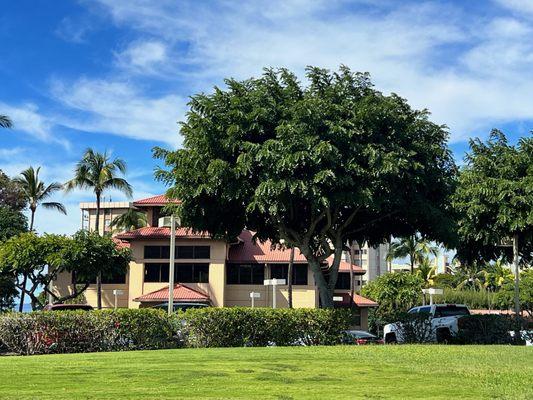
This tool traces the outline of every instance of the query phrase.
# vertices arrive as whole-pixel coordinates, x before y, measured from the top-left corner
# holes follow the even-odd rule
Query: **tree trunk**
[[[101,272],[98,272],[96,279],[97,293],[97,309],[102,309],[102,279]],[[96,231],[99,236],[100,234],[99,229],[100,223],[99,225],[100,209],[100,195],[101,195],[98,191],[96,194],[96,212],[95,231]]]
[[[24,302],[25,298],[25,291],[28,277],[26,273],[24,273],[23,276],[22,288],[20,298],[19,308],[19,312],[23,311]],[[31,212],[30,227],[29,231],[32,232],[33,230],[35,214],[35,207],[31,206],[30,208]]]
[[[288,283],[288,306],[289,308],[293,308],[293,293],[292,289],[293,281],[292,277],[293,275],[294,253],[294,247],[291,247],[290,258],[288,268],[288,277],[287,275]]]
[[[519,246],[518,241],[519,237],[518,234],[514,234],[513,241],[513,251],[514,277],[514,310],[517,317],[520,316],[520,308],[519,287],[520,274],[519,265]]]
[[[410,271],[412,275],[414,272],[414,257],[412,256],[410,256]]]
[[[314,259],[314,257],[306,257],[308,261],[309,266],[313,272],[314,280],[319,292],[320,306],[324,308],[333,308],[333,293],[330,289],[328,283],[325,278],[318,260]]]

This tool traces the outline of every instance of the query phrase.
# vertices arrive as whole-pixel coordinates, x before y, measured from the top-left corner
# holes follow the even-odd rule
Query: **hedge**
[[[348,329],[351,317],[348,310],[313,309],[225,308],[191,309],[168,317],[162,310],[148,309],[122,309],[114,311],[41,311],[29,313],[10,313],[0,316],[0,347],[9,352],[26,355],[35,354],[90,352],[172,348],[183,346],[198,347],[217,347],[313,345],[330,345],[340,343],[343,330]]]
[[[162,310],[148,309],[122,309],[114,311],[50,311],[26,313],[11,313],[0,316],[0,341],[9,352],[28,355],[35,354],[88,352],[154,349],[178,347],[179,341],[176,335],[176,320],[168,317]]]
[[[280,346],[303,345],[331,345],[340,343],[342,336],[342,331],[347,329],[350,325],[350,312],[345,309],[281,309],[259,308],[233,308],[214,308],[190,309],[179,315],[183,322],[182,336],[186,345],[192,347],[234,347],[275,345]]]
[[[461,317],[458,321],[458,333],[452,338],[452,342],[458,344],[524,344],[524,342],[520,337],[512,338],[509,331],[519,331],[523,329],[527,329],[527,324],[525,320],[511,316],[488,314],[490,315],[473,315]]]

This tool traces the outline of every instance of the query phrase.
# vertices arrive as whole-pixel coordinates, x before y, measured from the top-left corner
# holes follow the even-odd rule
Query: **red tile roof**
[[[133,205],[142,207],[145,206],[163,206],[170,202],[169,201],[165,194],[161,194],[163,195],[159,195],[139,200],[133,202]],[[181,203],[177,200],[173,200],[174,203]]]
[[[379,304],[371,300],[361,296],[357,294],[354,294],[353,301],[358,307],[377,307]],[[350,305],[350,294],[348,293],[336,293],[335,292],[334,297],[342,297],[342,300],[336,303],[341,305],[346,306]]]
[[[174,287],[173,294],[174,292],[174,301],[182,301],[205,302],[209,302],[209,297],[202,292],[191,288],[183,284],[177,283]],[[134,301],[143,302],[161,302],[168,301],[169,291],[169,286],[150,293],[145,294],[134,299]]]
[[[254,244],[252,241],[253,232],[244,229],[239,236],[240,243],[232,245],[229,250],[228,261],[232,262],[247,263],[288,263],[290,259],[290,249],[278,249],[280,248],[271,249],[272,245],[270,241],[262,243],[258,241]],[[295,251],[294,263],[306,263],[307,260],[297,248]]]
[[[158,239],[165,239],[170,238],[170,227],[144,227],[134,230],[118,234],[116,237],[121,240]],[[211,237],[206,233],[195,233],[189,228],[181,227],[176,230],[176,238],[187,238],[192,239],[207,238]]]
[[[232,245],[229,251],[228,262],[249,263],[289,263],[290,259],[290,249],[282,249],[278,247],[272,248],[271,242],[267,241],[263,243],[257,242],[254,244],[252,241],[253,231],[245,230],[239,235],[240,243]],[[301,253],[299,249],[295,249],[294,263],[307,263],[306,259]],[[346,272],[350,272],[350,263],[341,260],[339,271]],[[354,265],[354,274],[363,274],[366,272],[359,267]],[[330,264],[333,260],[332,256],[327,260]]]

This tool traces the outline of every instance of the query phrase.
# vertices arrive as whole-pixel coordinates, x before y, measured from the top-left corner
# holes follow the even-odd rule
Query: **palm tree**
[[[132,208],[129,208],[125,213],[118,216],[114,218],[111,222],[110,227],[115,228],[119,231],[128,231],[136,229],[143,227],[147,225],[147,218],[146,213]]]
[[[107,152],[99,153],[89,148],[85,152],[82,158],[77,164],[75,169],[74,178],[69,181],[65,184],[65,189],[68,193],[76,188],[87,189],[91,189],[94,193],[96,197],[96,215],[95,230],[99,235],[100,210],[101,196],[106,190],[113,189],[119,190],[129,197],[132,197],[132,189],[130,184],[124,179],[117,176],[117,171],[125,175],[126,169],[126,165],[124,161],[117,158],[110,161],[110,156]],[[97,277],[97,305],[98,309],[102,309],[101,298],[101,273]]]
[[[425,257],[430,253],[436,257],[438,254],[438,247],[431,245],[431,243],[415,234],[407,237],[401,238],[391,243],[387,257],[389,262],[396,258],[400,258],[409,257],[410,267],[411,273],[413,273],[415,264],[420,264]]]
[[[472,288],[475,290],[480,290],[480,291],[484,288],[485,270],[477,263],[473,263],[471,264],[462,264],[456,268],[455,273],[460,277],[460,281],[456,289]]]
[[[436,269],[436,265],[434,265],[432,260],[428,257],[424,257],[418,264],[416,269],[416,273],[424,280],[425,286],[429,286],[433,283],[432,279],[434,278]]]
[[[27,169],[21,172],[21,176],[13,179],[14,182],[19,185],[23,196],[28,204],[31,213],[30,224],[30,231],[32,231],[34,227],[35,212],[40,204],[43,208],[56,210],[66,215],[66,210],[63,204],[58,202],[43,202],[43,200],[48,199],[53,193],[62,189],[62,185],[58,182],[54,182],[46,186],[39,178],[40,166],[36,170],[31,166]],[[22,312],[24,301],[24,291],[22,291],[19,307],[19,311]],[[27,275],[24,273],[22,287],[25,288],[27,280]]]
[[[8,116],[2,115],[0,115],[0,127],[3,128],[12,128],[13,125],[11,120]]]

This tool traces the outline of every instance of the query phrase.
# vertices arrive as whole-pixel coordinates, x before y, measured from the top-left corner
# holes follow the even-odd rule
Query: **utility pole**
[[[168,308],[168,314],[171,315],[174,311],[173,305],[174,301],[174,292],[173,294],[174,286],[174,281],[175,259],[175,244],[176,224],[175,217],[172,213],[171,217],[170,236],[170,248],[169,271],[169,285]]]
[[[513,239],[513,254],[514,272],[515,276],[514,299],[515,313],[518,317],[520,314],[520,310],[519,287],[519,258],[518,239],[518,235],[519,234],[515,233]]]

